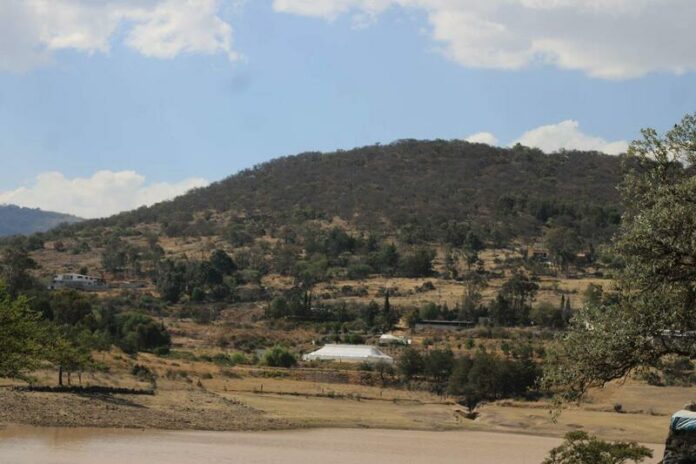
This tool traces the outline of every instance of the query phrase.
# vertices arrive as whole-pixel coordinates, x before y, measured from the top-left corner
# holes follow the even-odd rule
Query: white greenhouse
[[[388,364],[394,364],[393,358],[387,355],[374,346],[366,345],[328,344],[318,350],[303,356],[303,360],[311,361],[314,360],[321,360],[343,362],[364,362],[376,364],[382,362]]]

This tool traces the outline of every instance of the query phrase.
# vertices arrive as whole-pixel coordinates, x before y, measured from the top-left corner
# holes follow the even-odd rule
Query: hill
[[[75,223],[83,220],[75,216],[60,213],[44,211],[37,209],[28,208],[11,205],[0,205],[0,236],[21,235],[27,235],[39,232],[45,232],[61,224],[68,223]]]
[[[459,141],[425,141],[405,140],[386,145],[378,145],[331,153],[308,153],[275,159],[169,201],[105,219],[85,222],[76,227],[81,230],[102,226],[130,227],[139,224],[160,224],[169,236],[211,235],[236,222],[245,234],[277,233],[282,227],[310,220],[327,220],[340,218],[360,230],[389,235],[398,234],[408,242],[431,241],[446,242],[454,224],[472,229],[485,241],[533,240],[541,235],[544,226],[552,224],[572,228],[588,243],[606,242],[620,220],[617,186],[621,175],[621,158],[591,152],[567,152],[549,155],[528,147],[499,148]]]

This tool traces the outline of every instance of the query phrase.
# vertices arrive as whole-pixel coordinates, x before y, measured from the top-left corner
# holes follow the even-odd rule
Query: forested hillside
[[[621,162],[619,158],[595,153],[575,152],[547,155],[538,150],[519,146],[509,149],[457,141],[422,141],[406,140],[387,145],[379,145],[332,153],[309,153],[276,159],[239,173],[207,187],[193,191],[172,201],[97,221],[89,221],[77,227],[84,230],[97,226],[131,226],[141,223],[160,223],[169,236],[220,234],[234,222],[240,234],[273,233],[284,226],[301,223],[306,220],[341,218],[362,231],[398,235],[407,242],[451,241],[452,229],[470,229],[484,241],[505,242],[515,238],[530,239],[541,236],[545,224],[572,228],[587,243],[605,242],[611,235],[620,218],[616,186],[620,178]],[[206,213],[204,222],[196,213]]]
[[[134,364],[129,372],[155,385],[180,377],[174,371],[184,359],[229,369],[238,364],[257,369],[317,366],[299,356],[326,343],[377,344],[382,333],[410,333],[413,343],[389,347],[398,367],[359,365],[344,381],[386,387],[399,385],[440,395],[446,392],[461,399],[473,418],[479,402],[510,398],[533,398],[544,393],[535,388],[546,346],[554,333],[567,327],[576,311],[588,301],[601,300],[621,262],[602,246],[610,240],[622,217],[617,186],[622,176],[622,159],[595,153],[574,152],[547,154],[521,146],[505,149],[457,141],[405,141],[328,154],[311,153],[277,159],[164,203],[108,218],[59,227],[49,232],[3,241],[0,257],[0,275],[6,284],[0,299],[38,315],[51,329],[57,350],[35,353],[37,366],[48,359],[59,374],[93,369],[93,351],[110,351],[114,346],[132,355],[144,351],[177,364],[169,369]],[[54,275],[67,272],[98,276],[107,283],[100,288],[49,288]],[[442,335],[442,327],[462,329]]]
[[[45,211],[38,209],[26,208],[13,205],[0,205],[0,236],[4,236],[22,234],[26,235],[38,232],[44,232],[63,223],[75,223],[82,219],[70,215]]]

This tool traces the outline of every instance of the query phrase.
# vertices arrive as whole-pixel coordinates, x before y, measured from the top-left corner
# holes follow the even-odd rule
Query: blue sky
[[[9,6],[0,6],[0,26],[21,17],[32,24],[37,34],[20,31],[0,32],[0,54],[10,57],[0,62],[0,154],[5,168],[0,171],[0,201],[97,217],[166,198],[274,157],[306,151],[343,149],[404,138],[469,138],[505,145],[518,141],[550,150],[565,147],[618,152],[646,126],[665,129],[696,108],[696,52],[669,46],[670,40],[694,39],[690,30],[663,24],[636,40],[635,31],[643,23],[619,25],[624,0],[608,0],[616,10],[586,9],[597,0],[567,0],[563,11],[530,10],[520,1],[519,11],[507,11],[504,2],[493,11],[479,0],[335,0],[284,0],[238,3],[222,0],[103,0],[112,10],[95,9],[88,0],[60,0],[45,4],[56,11],[28,11],[21,1],[9,0]],[[557,24],[588,19],[597,24],[585,38],[582,28],[565,30]],[[197,23],[176,15],[190,7],[206,10]],[[508,16],[513,15],[531,26],[514,31]],[[603,23],[605,15],[618,15],[617,32]],[[630,14],[656,18],[651,4]],[[98,20],[112,25],[106,31],[89,29]],[[494,22],[506,28],[502,38],[501,28],[481,30]],[[632,47],[647,47],[656,48],[636,55]],[[8,50],[7,41],[30,46]],[[676,10],[687,2],[673,1]]]

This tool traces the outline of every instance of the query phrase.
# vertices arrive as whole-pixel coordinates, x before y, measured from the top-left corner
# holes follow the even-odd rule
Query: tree
[[[428,302],[421,307],[419,312],[419,316],[421,320],[434,320],[438,318],[440,314],[440,310],[436,304],[432,302]]]
[[[75,340],[71,340],[59,333],[57,329],[51,331],[49,350],[47,356],[48,360],[57,366],[58,370],[58,385],[63,386],[64,384],[63,377],[66,372],[68,375],[68,383],[70,383],[71,373],[76,372],[80,373],[88,367],[92,361],[90,350],[88,346]]]
[[[639,463],[653,456],[652,450],[632,442],[618,442],[612,443],[600,440],[582,431],[574,431],[566,434],[564,443],[550,451],[549,455],[541,464],[623,464],[629,462]]]
[[[407,347],[402,353],[397,362],[397,368],[406,381],[410,381],[413,377],[422,373],[424,368],[424,362],[423,358],[417,350],[411,347]]]
[[[530,313],[530,319],[536,326],[555,328],[562,328],[564,324],[564,320],[565,300],[562,302],[563,308],[559,308],[548,302],[541,302],[532,309]]]
[[[92,303],[88,297],[83,293],[70,289],[55,291],[51,294],[50,305],[53,321],[58,324],[76,325],[84,320],[92,314]]]
[[[391,364],[381,361],[375,364],[375,371],[379,374],[381,384],[383,387],[386,386],[388,376],[393,376],[395,372],[394,368]]]
[[[429,351],[424,358],[424,373],[436,382],[441,383],[448,379],[452,371],[454,364],[454,356],[452,351],[448,349],[444,350],[436,350]]]
[[[572,318],[569,330],[550,353],[551,357],[544,379],[547,387],[553,389],[566,399],[578,399],[590,388],[627,375],[638,366],[655,366],[663,356],[672,354],[692,357],[696,356],[696,245],[694,234],[696,228],[696,176],[691,166],[696,162],[696,114],[685,117],[679,124],[662,136],[652,129],[643,130],[643,139],[631,143],[626,164],[627,173],[621,186],[622,198],[625,210],[622,224],[611,251],[626,264],[617,274],[616,294],[588,299],[587,307]]]
[[[107,271],[115,273],[123,271],[128,263],[129,256],[127,244],[117,237],[113,237],[108,241],[102,253],[101,259],[103,268]]]
[[[165,260],[157,267],[156,285],[161,297],[166,301],[172,303],[178,302],[185,287],[185,277],[184,279],[185,270],[178,264],[171,260]]]
[[[0,281],[0,377],[21,377],[24,372],[30,371],[38,367],[41,360],[45,357],[46,353],[44,346],[46,335],[45,326],[42,322],[40,315],[30,309],[27,299],[23,297],[12,298],[4,286]]]
[[[397,312],[393,309],[389,300],[389,294],[390,292],[388,288],[385,293],[381,316],[383,328],[385,330],[390,330],[394,325],[398,323],[399,319]]]
[[[31,288],[34,284],[34,280],[28,271],[38,268],[38,264],[30,257],[26,249],[20,243],[13,243],[3,251],[1,264],[2,276],[6,290],[11,297],[16,298],[21,291]]]
[[[209,260],[211,266],[218,272],[223,275],[229,275],[237,270],[237,266],[229,255],[225,251],[217,249],[213,252]]]
[[[503,284],[500,293],[510,304],[510,312],[509,320],[505,321],[508,325],[525,324],[528,322],[528,317],[531,303],[534,299],[539,288],[538,284],[530,280],[526,275],[516,272]]]
[[[402,256],[398,263],[399,273],[405,277],[426,277],[433,274],[432,262],[435,257],[435,252],[428,248],[422,247],[409,254]]]
[[[378,251],[371,254],[369,260],[369,264],[380,273],[387,275],[392,275],[398,266],[400,256],[396,247],[393,243],[389,243],[382,246]]]
[[[158,349],[168,349],[171,345],[171,337],[164,326],[145,314],[133,312],[119,314],[116,318],[116,322],[119,336],[118,345],[125,351],[129,353],[135,353],[139,351],[152,351]]]
[[[559,267],[564,268],[575,261],[576,255],[580,250],[582,246],[582,242],[576,231],[568,227],[552,227],[545,232],[544,237],[544,244],[548,249],[554,260]]]

